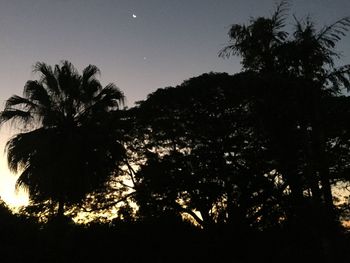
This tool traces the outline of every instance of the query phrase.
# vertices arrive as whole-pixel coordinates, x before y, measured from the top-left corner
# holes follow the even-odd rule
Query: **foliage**
[[[138,151],[147,160],[136,174],[137,188],[136,199],[141,211],[149,217],[171,212],[176,214],[183,213],[189,214],[202,226],[212,225],[214,222],[232,224],[236,228],[238,223],[253,226],[259,217],[260,227],[276,224],[283,215],[277,207],[282,205],[276,195],[271,199],[272,193],[283,197],[283,190],[274,182],[279,173],[273,173],[273,161],[265,146],[266,140],[258,134],[255,128],[255,120],[252,112],[254,100],[250,95],[256,87],[251,74],[239,74],[235,76],[211,73],[188,80],[176,88],[161,89],[150,95],[146,101],[141,102],[135,113],[138,124]],[[193,212],[200,211],[200,218]]]
[[[329,147],[336,138],[327,136],[327,122],[329,108],[325,107],[326,103],[332,100],[341,90],[350,88],[350,65],[335,68],[335,61],[340,55],[335,49],[337,43],[350,27],[350,17],[345,17],[330,25],[317,30],[314,24],[308,16],[305,20],[299,20],[294,16],[295,24],[292,33],[285,31],[288,7],[288,3],[284,1],[277,6],[276,10],[270,18],[260,18],[252,19],[248,25],[233,25],[229,33],[231,43],[219,53],[220,56],[241,55],[244,69],[256,72],[267,87],[261,99],[261,108],[263,123],[262,129],[267,133],[276,156],[279,160],[280,166],[279,170],[290,187],[296,216],[300,220],[305,206],[304,197],[304,190],[310,190],[313,201],[312,208],[315,212],[314,219],[324,218],[326,222],[336,221],[336,216],[334,210],[330,179],[332,175],[330,162],[333,152]]]
[[[8,141],[6,148],[9,166],[12,171],[20,173],[17,183],[17,187],[27,187],[31,200],[38,202],[49,200],[63,204],[78,203],[84,198],[86,194],[100,187],[114,174],[118,164],[123,160],[124,151],[118,133],[111,134],[110,129],[118,124],[118,120],[111,122],[111,113],[119,109],[124,99],[122,92],[112,83],[103,88],[95,75],[99,73],[98,68],[91,65],[84,69],[81,76],[69,61],[63,61],[61,65],[49,66],[44,63],[36,63],[33,71],[40,74],[40,79],[27,82],[24,88],[23,97],[15,95],[9,98],[6,102],[5,108],[0,115],[1,123],[12,121],[13,125],[17,125],[27,130],[16,135]]]

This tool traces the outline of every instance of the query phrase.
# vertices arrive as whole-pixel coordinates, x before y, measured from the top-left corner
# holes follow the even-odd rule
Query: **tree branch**
[[[123,202],[136,193],[136,191],[135,191],[126,195],[120,199],[117,200],[104,205],[100,207],[90,208],[91,209],[83,207],[85,208],[82,209],[86,212],[93,212],[106,209],[114,206],[122,202]]]
[[[193,218],[197,223],[203,227],[204,227],[204,221],[198,216],[190,209],[182,207],[180,204],[177,204],[177,208],[179,211],[180,212],[188,214],[193,217]]]

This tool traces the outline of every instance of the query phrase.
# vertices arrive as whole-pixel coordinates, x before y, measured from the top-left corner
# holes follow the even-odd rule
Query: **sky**
[[[181,84],[184,80],[210,71],[234,73],[240,71],[240,58],[218,59],[218,51],[224,47],[228,40],[227,33],[232,24],[247,23],[251,17],[271,15],[277,1],[269,0],[0,0],[0,80],[0,107],[2,108],[6,99],[14,94],[21,95],[26,81],[36,79],[36,75],[32,73],[32,65],[38,61],[53,65],[63,60],[70,60],[80,71],[89,64],[97,65],[101,71],[100,81],[104,85],[113,82],[125,93],[128,107],[132,107],[135,101],[146,99],[147,95],[159,88]],[[320,28],[341,18],[350,15],[350,0],[290,0],[290,14],[300,18],[310,15]],[[0,132],[0,195],[6,202],[16,205],[25,203],[27,199],[23,193],[16,198],[13,193],[15,178],[8,171],[2,149],[10,134],[3,128]],[[340,64],[350,63],[350,33],[337,47],[343,54]]]

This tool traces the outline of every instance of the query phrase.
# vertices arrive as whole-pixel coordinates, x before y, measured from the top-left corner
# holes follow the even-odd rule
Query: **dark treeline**
[[[0,212],[0,231],[4,261],[69,262],[102,261],[149,262],[292,262],[350,262],[349,236],[344,225],[350,220],[346,192],[338,197],[332,192],[344,190],[349,185],[350,141],[350,98],[344,94],[350,89],[350,65],[337,66],[336,61],[340,56],[334,47],[350,28],[350,18],[343,18],[328,26],[318,29],[310,19],[295,20],[292,32],[285,31],[288,5],[282,1],[271,16],[251,19],[247,25],[233,25],[229,32],[230,43],[218,53],[220,57],[241,56],[243,71],[232,76],[226,73],[208,73],[189,79],[178,86],[159,89],[131,109],[123,108],[124,94],[112,83],[103,88],[95,76],[100,72],[95,66],[89,66],[80,74],[67,60],[53,67],[38,62],[33,69],[40,75],[39,80],[26,82],[22,97],[14,95],[8,99],[0,117],[1,124],[10,121],[24,130],[8,140],[6,148],[10,170],[20,173],[16,187],[24,187],[29,191],[30,205],[14,215],[3,203]],[[87,224],[77,224],[71,219],[82,213],[96,216]]]

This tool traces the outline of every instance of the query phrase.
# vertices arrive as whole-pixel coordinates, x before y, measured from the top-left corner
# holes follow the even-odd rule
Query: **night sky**
[[[32,72],[32,67],[35,62],[40,61],[53,65],[62,60],[70,60],[80,71],[90,63],[100,67],[102,84],[113,82],[126,94],[128,107],[132,107],[135,101],[145,99],[148,94],[159,88],[180,84],[184,80],[209,71],[235,73],[240,71],[239,58],[223,59],[217,57],[218,52],[228,42],[227,33],[231,24],[248,22],[250,17],[267,16],[273,12],[276,1],[269,0],[62,0],[0,0],[0,102],[2,107],[6,98],[14,94],[21,95],[25,81],[37,78]],[[341,18],[350,15],[350,0],[295,0],[290,2],[290,13],[300,18],[310,15],[320,28]],[[12,185],[15,177],[10,181],[4,159],[0,163],[0,195],[6,200],[11,202]],[[339,43],[338,49],[344,53],[340,64],[350,63],[350,34]],[[6,132],[1,132],[0,137],[0,147],[2,148],[7,137]]]

